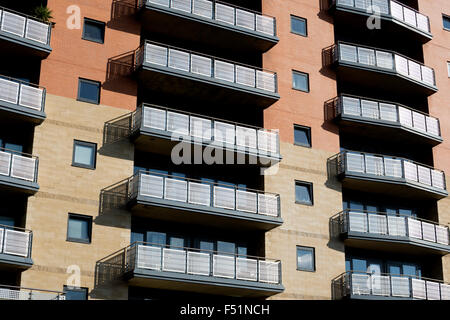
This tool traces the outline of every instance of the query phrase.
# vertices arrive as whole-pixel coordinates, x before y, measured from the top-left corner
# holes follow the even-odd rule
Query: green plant
[[[53,19],[52,14],[52,10],[51,10],[47,7],[41,4],[42,5],[38,6],[34,9],[34,16],[44,21],[45,22],[50,22],[51,19]]]

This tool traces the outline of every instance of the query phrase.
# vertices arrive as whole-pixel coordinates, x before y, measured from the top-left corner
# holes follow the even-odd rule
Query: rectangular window
[[[450,62],[447,62],[448,76],[449,78],[450,76]]]
[[[297,246],[297,270],[304,271],[315,271],[315,249],[311,247],[309,247]]]
[[[86,18],[84,20],[84,25],[82,39],[99,43],[104,44],[105,24],[106,23],[98,21]]]
[[[88,216],[76,214],[69,213],[68,219],[67,236],[67,241],[87,243],[91,243],[92,227],[92,216]]]
[[[302,36],[307,36],[307,20],[303,18],[291,15],[291,32]]]
[[[313,187],[312,183],[306,182],[296,181],[295,184],[295,199],[296,203],[300,204],[309,205],[313,205]]]
[[[79,78],[78,93],[77,101],[81,101],[96,104],[100,104],[100,93],[101,83],[97,81],[95,81]]]
[[[88,300],[88,288],[67,286],[65,285],[64,284],[63,291],[66,295],[66,300]]]
[[[295,71],[294,70],[292,75],[293,77],[293,89],[305,92],[309,92],[309,75],[306,73]]]
[[[450,31],[450,16],[444,15],[443,16],[443,23],[444,29]]]
[[[294,125],[294,144],[297,145],[307,147],[311,147],[311,128],[297,125]]]
[[[74,140],[73,154],[72,165],[78,167],[90,169],[95,169],[96,165],[96,161],[97,145],[94,143],[85,142],[76,140]]]

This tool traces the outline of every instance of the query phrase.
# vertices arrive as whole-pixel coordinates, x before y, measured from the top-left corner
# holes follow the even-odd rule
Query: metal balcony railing
[[[356,232],[374,235],[384,236],[407,237],[413,240],[423,240],[432,244],[439,244],[448,246],[450,241],[449,227],[419,218],[403,215],[390,215],[384,212],[374,212],[350,209],[342,211],[335,217],[339,224],[341,233]]]
[[[273,93],[277,93],[277,73],[250,66],[243,65],[210,56],[200,54],[154,42],[146,41],[141,47],[136,50],[136,66],[140,66],[143,64],[152,64],[172,69],[176,71],[181,71],[212,79],[240,85]]]
[[[15,105],[22,107],[28,108],[34,110],[44,112],[45,98],[46,93],[45,88],[16,79],[0,75],[0,104],[2,100],[3,101]]]
[[[33,182],[37,182],[38,168],[38,158],[28,154],[16,152],[16,151],[0,148],[0,176],[6,176],[14,178],[28,181]]]
[[[345,6],[371,14],[380,12],[380,14],[389,16],[393,19],[412,27],[417,30],[423,32],[430,34],[431,32],[429,18],[416,10],[394,0],[332,0],[333,4],[340,6]]]
[[[36,18],[17,12],[11,10],[0,6],[0,31],[29,40],[35,42],[46,45],[50,45],[51,24],[40,21]]]
[[[154,105],[144,104],[132,114],[133,132],[140,129],[141,127],[151,129],[165,131],[174,135],[175,138],[182,136],[189,136],[193,141],[207,144],[211,144],[238,149],[251,149],[256,151],[261,154],[272,155],[278,157],[280,152],[279,145],[279,136],[277,131],[245,125],[205,116],[162,107]]]
[[[266,34],[272,36],[276,36],[276,23],[274,17],[268,16],[252,10],[217,1],[201,0],[139,0],[139,6],[141,7],[145,5],[145,3],[159,5],[204,18],[221,23],[236,27],[247,29],[250,31]]]
[[[338,62],[349,63],[365,67],[378,69],[384,71],[388,70],[395,72],[400,75],[428,86],[434,87],[436,86],[434,70],[426,66],[419,62],[415,61],[397,53],[392,52],[369,47],[340,42],[331,49],[333,57],[332,58],[334,62]]]
[[[440,124],[439,120],[426,114],[398,104],[379,101],[347,95],[342,95],[334,100],[334,117],[341,116],[347,116],[358,117],[362,119],[387,121],[415,131],[419,133],[426,134],[435,137],[441,137]]]
[[[128,179],[128,200],[135,199],[138,195],[142,196],[168,200],[214,208],[225,209],[232,211],[239,211],[256,214],[264,216],[280,217],[280,195],[248,189],[243,190],[233,186],[179,177],[156,173],[140,171]]]
[[[64,292],[36,289],[20,287],[14,286],[0,285],[0,300],[67,300]]]
[[[32,231],[21,228],[0,225],[0,253],[28,258],[32,257],[31,256],[32,240]]]
[[[439,280],[430,279],[404,275],[384,274],[385,273],[375,274],[354,271],[350,271],[342,274],[333,280],[333,286],[336,294],[336,298],[346,297],[351,295],[355,296],[366,297],[395,298],[429,300],[450,300],[450,285]]]
[[[125,273],[139,269],[154,271],[171,272],[182,274],[209,277],[213,277],[217,279],[231,279],[272,284],[281,284],[281,261],[257,257],[190,248],[170,246],[140,242],[135,242],[129,246],[99,261],[100,268],[99,277],[102,282],[118,279]]]
[[[422,164],[419,164],[407,159],[380,155],[349,151],[345,151],[337,154],[337,173],[352,172],[360,174],[366,174],[372,176],[377,176],[398,179],[403,181],[415,183],[421,186],[435,189],[439,191],[446,191],[446,184],[444,172]]]

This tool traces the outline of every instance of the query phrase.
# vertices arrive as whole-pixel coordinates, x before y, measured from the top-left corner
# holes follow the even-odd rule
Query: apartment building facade
[[[0,297],[10,299],[145,299],[176,297],[243,297],[261,299],[450,299],[449,208],[446,174],[450,170],[446,105],[450,102],[450,5],[444,0],[316,0],[229,0],[225,2],[205,0],[47,0],[44,4],[52,10],[52,23],[45,23],[29,15],[40,2],[25,4],[1,0],[0,40],[2,47],[0,66],[0,198]]]

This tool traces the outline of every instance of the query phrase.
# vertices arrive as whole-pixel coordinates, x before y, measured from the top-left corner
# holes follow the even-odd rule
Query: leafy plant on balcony
[[[53,19],[52,12],[48,7],[41,4],[41,5],[36,7],[34,10],[34,16],[39,19],[43,21],[48,23],[52,21],[49,20]]]

